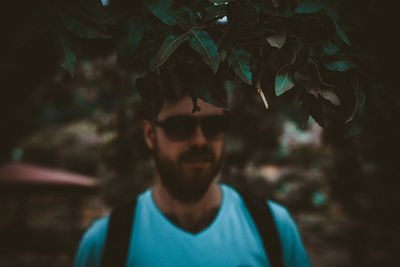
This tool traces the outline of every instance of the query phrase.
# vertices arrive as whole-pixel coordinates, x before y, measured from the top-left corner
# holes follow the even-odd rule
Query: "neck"
[[[156,184],[154,187],[152,192],[152,196],[156,205],[161,211],[173,224],[186,231],[193,233],[197,233],[209,226],[217,215],[221,203],[222,195],[221,189],[216,183],[212,183],[206,193],[199,201],[188,203],[179,201],[172,196],[161,183],[158,178]]]

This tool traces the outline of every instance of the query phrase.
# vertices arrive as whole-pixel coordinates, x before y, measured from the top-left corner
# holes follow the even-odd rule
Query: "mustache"
[[[197,147],[191,147],[188,151],[184,152],[178,157],[179,161],[184,161],[196,159],[208,160],[211,161],[215,159],[215,155],[213,151],[208,147],[207,146],[199,147],[195,146]]]

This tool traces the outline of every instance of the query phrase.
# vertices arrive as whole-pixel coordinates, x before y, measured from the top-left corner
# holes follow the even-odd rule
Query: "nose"
[[[197,125],[196,129],[194,133],[190,139],[190,145],[194,145],[200,147],[206,144],[207,142],[207,140],[204,135],[200,126],[201,125]]]

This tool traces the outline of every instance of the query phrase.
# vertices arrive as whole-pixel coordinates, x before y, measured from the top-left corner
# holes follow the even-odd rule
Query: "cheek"
[[[161,136],[159,136],[157,137],[158,149],[158,153],[163,157],[170,158],[168,159],[176,160],[182,151],[183,150],[182,145],[180,145],[176,142],[172,142],[165,137]]]
[[[220,157],[221,156],[224,149],[224,142],[222,141],[217,141],[212,143],[213,149],[215,152],[217,157]]]

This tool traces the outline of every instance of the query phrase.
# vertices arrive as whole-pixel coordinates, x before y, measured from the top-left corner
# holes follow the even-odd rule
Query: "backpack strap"
[[[240,193],[248,210],[255,223],[257,229],[259,233],[263,243],[266,254],[269,260],[272,267],[284,267],[283,262],[282,249],[280,239],[275,222],[273,218],[271,210],[269,206],[265,200],[259,199],[253,196],[246,194]]]
[[[136,198],[134,201],[127,203],[116,208],[112,211],[110,216],[105,244],[102,256],[101,267],[122,267],[126,266],[126,264],[132,229],[136,205]]]

